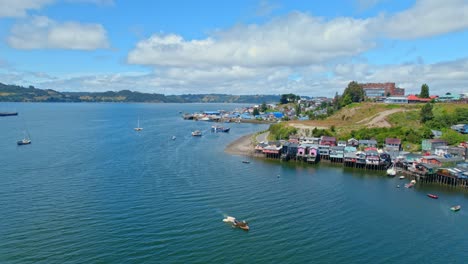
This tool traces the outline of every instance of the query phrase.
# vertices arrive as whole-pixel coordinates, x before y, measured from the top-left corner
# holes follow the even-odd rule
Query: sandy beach
[[[225,152],[230,154],[239,155],[243,155],[248,156],[253,155],[254,151],[254,147],[252,142],[252,138],[255,134],[250,134],[243,136],[236,140],[232,142],[225,148]]]

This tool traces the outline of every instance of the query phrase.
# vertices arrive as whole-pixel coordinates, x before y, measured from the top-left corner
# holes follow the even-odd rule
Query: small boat
[[[29,133],[24,132],[24,138],[21,140],[17,141],[17,145],[26,145],[31,144],[31,140],[29,134]]]
[[[392,177],[394,177],[396,175],[396,171],[393,165],[389,168],[388,168],[386,172],[387,172],[387,176]]]
[[[449,209],[455,212],[460,210],[461,209],[461,205],[455,205],[457,206],[453,206]]]
[[[400,185],[397,185],[396,188],[400,188]]]
[[[221,126],[212,126],[211,130],[214,132],[224,132],[226,133],[230,131],[230,128],[226,128]]]
[[[192,136],[202,136],[202,132],[200,130],[196,130],[192,132]]]
[[[232,227],[236,227],[246,231],[250,230],[249,229],[248,223],[245,221],[239,221],[235,218],[230,216],[228,216],[222,220],[224,221],[222,222],[231,223]]]
[[[438,199],[438,196],[434,194],[427,194],[427,196],[434,199]]]
[[[144,129],[140,127],[139,123],[139,119],[138,117],[137,125],[138,126],[133,129],[136,131],[140,131]]]
[[[404,177],[406,176],[403,175],[399,176],[400,181],[401,180],[406,178]]]
[[[175,140],[176,138],[176,136],[172,136],[172,138],[170,139]]]
[[[17,116],[18,114],[18,112],[0,112],[0,116]]]
[[[17,140],[17,145],[26,145],[31,144],[31,140],[26,138],[25,139],[18,141]]]
[[[243,160],[242,163],[244,163],[249,164],[250,162],[251,161]]]
[[[411,188],[415,185],[412,183],[407,183],[406,185],[405,183],[405,188]]]

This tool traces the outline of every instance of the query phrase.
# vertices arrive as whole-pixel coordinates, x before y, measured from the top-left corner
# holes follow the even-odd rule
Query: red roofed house
[[[406,98],[408,99],[408,103],[425,103],[429,102],[434,99],[438,98],[438,96],[430,96],[430,98],[421,98],[415,95],[410,95]]]
[[[400,151],[401,149],[401,140],[396,138],[386,138],[385,141],[385,150],[389,152],[392,151]]]

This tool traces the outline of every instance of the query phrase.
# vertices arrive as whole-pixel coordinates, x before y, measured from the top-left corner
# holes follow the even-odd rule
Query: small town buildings
[[[320,139],[320,145],[336,146],[337,144],[336,139],[335,137],[323,136]]]
[[[447,146],[447,142],[445,140],[439,139],[425,139],[423,140],[422,141],[422,150],[424,151],[431,152],[435,150],[437,148],[435,147],[443,146]]]
[[[355,139],[356,138],[352,138],[347,140],[347,145],[349,146],[358,147],[359,145],[359,140]]]
[[[438,98],[437,96],[430,96],[430,98],[421,98],[416,95],[414,95],[410,94],[412,95],[408,95],[407,100],[408,98],[408,103],[427,103]]]
[[[401,96],[399,97],[387,97],[384,101],[384,103],[391,104],[408,104],[408,98],[406,97]]]
[[[347,142],[345,141],[338,141],[337,146],[343,147],[347,146]]]
[[[401,140],[396,138],[386,138],[385,141],[385,148],[384,146],[385,151],[390,152],[399,152],[401,149]]]
[[[391,82],[386,82],[388,83],[363,83],[359,84],[362,88],[364,90],[366,97],[370,98],[374,98],[376,99],[385,97],[390,96],[404,96],[405,92],[405,89],[396,87],[395,83]]]
[[[442,164],[442,163],[439,156],[431,155],[429,156],[422,156],[420,160],[420,162],[426,164],[430,164],[434,166],[440,167]]]
[[[343,146],[333,146],[331,147],[330,148],[330,160],[337,162],[342,162],[344,158],[344,151],[345,147]]]
[[[371,140],[359,140],[359,146],[360,148],[377,147],[377,141],[373,139],[369,139]]]

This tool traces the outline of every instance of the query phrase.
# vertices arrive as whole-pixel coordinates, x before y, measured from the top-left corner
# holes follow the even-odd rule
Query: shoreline
[[[235,140],[226,146],[225,150],[224,151],[229,154],[247,156],[252,156],[254,152],[254,146],[252,141],[252,137],[256,134],[253,133],[252,134],[248,134],[241,137]]]

